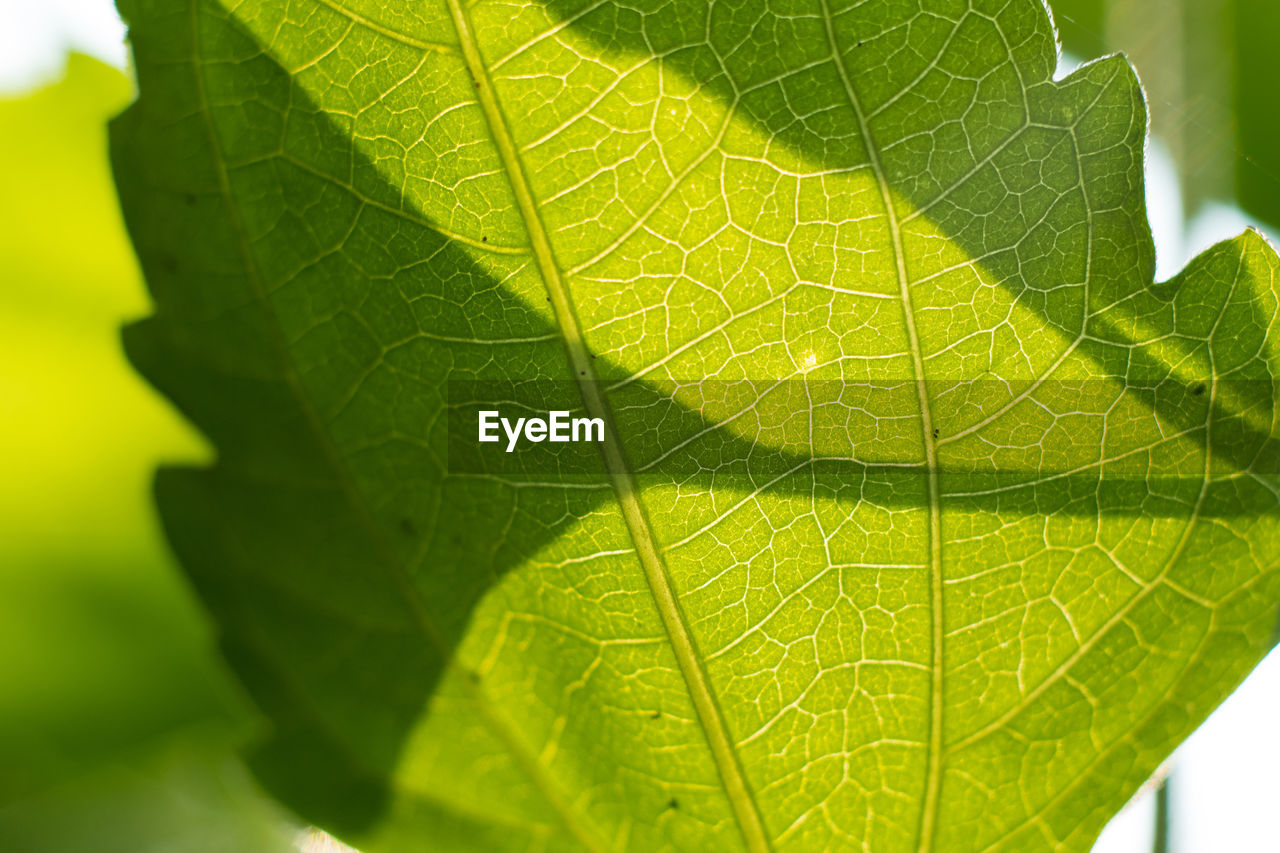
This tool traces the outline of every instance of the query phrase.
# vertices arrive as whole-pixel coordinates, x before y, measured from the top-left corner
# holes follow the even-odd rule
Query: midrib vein
[[[632,473],[623,455],[612,411],[602,392],[571,301],[569,290],[555,256],[521,161],[461,0],[447,0],[465,63],[475,83],[477,96],[504,166],[531,243],[534,257],[548,292],[566,348],[569,365],[590,416],[601,418],[607,427],[601,455],[649,587],[670,642],[747,849],[753,853],[764,853],[771,848],[761,817],[695,643],[682,612],[650,526]]]
[[[223,198],[230,227],[234,233],[253,295],[271,321],[266,324],[285,381],[303,413],[304,419],[315,436],[343,496],[374,551],[376,558],[409,607],[417,629],[447,667],[453,658],[448,645],[436,629],[412,580],[386,543],[304,389],[287,344],[280,331],[281,325],[264,285],[232,193],[226,160],[214,124],[204,77],[200,44],[198,0],[189,0],[193,78],[220,193]],[[505,719],[501,718],[466,672],[458,680],[486,726],[545,798],[569,831],[589,850],[599,853],[609,848],[598,837],[596,830],[574,811],[553,780]]]
[[[933,845],[942,772],[942,721],[944,704],[943,657],[943,591],[941,553],[940,495],[937,473],[937,450],[933,430],[922,352],[916,327],[899,223],[878,148],[871,134],[864,110],[850,78],[836,37],[828,0],[820,0],[831,53],[854,116],[879,188],[891,237],[904,320],[918,393],[923,444],[926,464],[929,513],[931,640],[931,672],[932,676],[925,787],[917,838],[918,853],[929,853]]]

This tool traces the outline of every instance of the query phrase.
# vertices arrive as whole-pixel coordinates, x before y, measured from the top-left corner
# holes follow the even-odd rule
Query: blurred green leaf
[[[128,370],[119,342],[119,323],[148,309],[144,289],[122,225],[108,170],[104,124],[132,98],[131,84],[122,73],[85,57],[71,56],[63,81],[28,96],[0,101],[0,471],[0,792],[0,846],[7,850],[231,849],[189,846],[195,838],[257,840],[234,849],[278,849],[284,820],[229,768],[233,745],[244,740],[253,719],[229,685],[214,655],[207,620],[174,570],[156,532],[149,501],[151,470],[159,459],[204,459],[204,444]],[[197,781],[203,773],[226,777],[216,796]]]
[[[1280,229],[1280,67],[1277,60],[1277,47],[1280,43],[1280,4],[1271,0],[1236,0],[1234,21],[1236,42],[1231,48],[1235,60],[1234,97],[1232,104],[1235,109],[1239,151],[1236,166],[1236,194],[1243,208]]]
[[[1152,133],[1170,148],[1179,171],[1188,214],[1193,214],[1205,200],[1237,201],[1247,212],[1275,226],[1280,226],[1280,76],[1276,71],[1275,46],[1280,43],[1280,4],[1270,0],[1050,0],[1066,50],[1086,60],[1111,51],[1124,51],[1141,71],[1152,109]]]
[[[229,740],[225,733],[212,727],[190,730],[131,751],[126,760],[104,763],[9,803],[0,803],[0,843],[5,849],[25,853],[235,853],[294,853],[297,833],[267,801],[259,800],[256,787],[235,754],[239,739]]]
[[[1105,31],[1108,0],[1048,0],[1063,48],[1079,57],[1091,58],[1102,55],[1107,49]]]

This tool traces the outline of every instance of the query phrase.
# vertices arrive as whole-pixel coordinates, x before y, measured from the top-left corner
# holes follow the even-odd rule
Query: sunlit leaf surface
[[[1085,849],[1111,813],[1254,664],[1273,631],[1280,592],[1275,389],[1276,255],[1253,231],[1207,252],[1174,281],[1156,286],[1142,191],[1143,100],[1132,69],[1114,57],[1055,83],[1052,24],[1039,1],[583,2],[122,2],[133,33],[142,97],[112,129],[117,182],[158,311],[126,336],[132,359],[218,446],[215,467],[162,471],[158,497],[172,543],[222,628],[227,656],[275,727],[255,766],[285,803],[364,849],[983,850]],[[448,432],[451,389],[480,380],[552,398],[565,383],[610,429],[594,476],[533,450],[490,469],[456,462],[465,438]]]

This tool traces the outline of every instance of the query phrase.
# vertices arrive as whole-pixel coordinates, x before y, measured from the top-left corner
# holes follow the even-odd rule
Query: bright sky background
[[[1231,698],[1177,751],[1172,763],[1173,853],[1274,853],[1279,847],[1276,812],[1280,807],[1280,649],[1272,653]],[[15,96],[59,77],[68,50],[84,52],[124,69],[128,61],[123,27],[110,0],[0,0],[0,97]],[[1236,235],[1250,223],[1241,211],[1225,204],[1208,207],[1188,223],[1183,222],[1177,177],[1169,157],[1157,142],[1148,146],[1148,204],[1157,246],[1158,279],[1173,275],[1191,257],[1214,242]],[[1093,853],[1147,853],[1151,848],[1154,807],[1150,792],[1141,795],[1112,822]]]

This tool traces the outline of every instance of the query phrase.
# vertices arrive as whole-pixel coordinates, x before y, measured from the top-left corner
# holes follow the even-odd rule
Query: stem
[[[1169,853],[1170,818],[1169,805],[1169,785],[1171,777],[1167,776],[1156,789],[1156,800],[1154,836],[1152,853]]]

